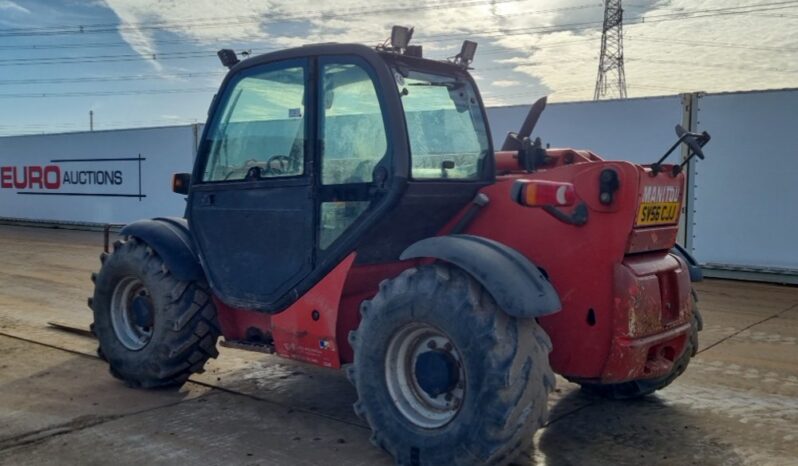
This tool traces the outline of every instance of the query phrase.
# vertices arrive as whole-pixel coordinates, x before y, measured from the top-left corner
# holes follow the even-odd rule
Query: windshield
[[[471,82],[463,77],[410,70],[396,70],[395,77],[403,103],[409,138],[412,164],[411,176],[415,179],[476,179],[482,161],[489,151],[488,136],[480,105]]]

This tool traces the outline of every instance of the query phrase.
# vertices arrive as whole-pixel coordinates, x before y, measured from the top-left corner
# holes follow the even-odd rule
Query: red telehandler
[[[188,196],[185,218],[155,218],[126,225],[111,254],[103,253],[91,305],[100,355],[109,363],[111,374],[132,386],[148,388],[182,384],[214,356],[219,335],[226,346],[258,350],[330,368],[345,368],[359,395],[354,409],[373,429],[372,443],[389,452],[400,465],[506,464],[531,443],[535,431],[546,421],[548,397],[557,373],[591,391],[617,399],[643,396],[668,385],[683,372],[696,350],[700,320],[690,285],[701,276],[695,261],[676,242],[684,189],[684,164],[665,164],[666,157],[683,142],[699,157],[710,136],[677,129],[679,140],[657,163],[643,166],[623,161],[606,161],[588,150],[548,149],[530,136],[546,100],[536,102],[519,133],[510,133],[500,151],[494,149],[482,99],[468,70],[477,44],[467,40],[454,60],[423,59],[421,46],[409,45],[411,30],[395,26],[390,43],[376,48],[346,44],[311,45],[239,60],[230,49],[218,53],[230,69],[212,103],[192,173],[174,175],[174,191]]]

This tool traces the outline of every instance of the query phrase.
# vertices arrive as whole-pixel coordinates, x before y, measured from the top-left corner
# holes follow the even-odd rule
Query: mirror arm
[[[651,165],[652,173],[654,176],[661,171],[661,165],[680,144],[684,141],[688,134],[686,133],[679,137],[679,138],[666,152],[658,161]]]

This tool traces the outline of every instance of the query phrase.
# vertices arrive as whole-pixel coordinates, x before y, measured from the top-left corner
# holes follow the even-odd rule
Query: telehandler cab
[[[604,160],[588,150],[548,149],[530,136],[546,100],[536,102],[519,133],[510,133],[500,151],[494,149],[483,103],[468,69],[477,44],[468,41],[452,62],[424,59],[419,46],[408,45],[411,30],[395,27],[390,44],[374,48],[342,44],[313,45],[256,56],[240,61],[229,49],[218,54],[230,69],[212,103],[192,174],[174,175],[174,191],[188,196],[185,218],[156,218],[126,225],[111,254],[103,253],[91,305],[100,353],[114,376],[135,387],[179,386],[216,354],[219,335],[226,346],[264,351],[330,368],[345,368],[360,397],[353,408],[373,429],[372,441],[402,465],[505,464],[527,447],[547,416],[547,396],[555,386],[555,372],[591,391],[615,398],[638,397],[665,387],[681,374],[696,351],[700,320],[690,282],[701,277],[694,260],[675,245],[684,189],[683,164],[667,165],[664,157],[651,166]],[[710,135],[689,133],[678,127],[679,140],[699,156]]]

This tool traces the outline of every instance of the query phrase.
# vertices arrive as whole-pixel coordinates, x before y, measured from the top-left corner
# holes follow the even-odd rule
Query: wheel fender
[[[698,282],[703,280],[703,275],[702,270],[700,266],[697,261],[693,258],[691,254],[679,244],[675,244],[673,248],[671,249],[670,253],[680,257],[687,263],[691,281],[694,282]]]
[[[482,237],[470,235],[451,235],[426,238],[411,245],[399,257],[403,260],[417,258],[434,258],[451,263],[461,268],[479,282],[491,295],[502,310],[512,316],[522,318],[537,317],[558,312],[562,307],[555,289],[537,266],[516,250],[498,242]]]
[[[127,225],[121,229],[120,234],[126,236],[132,236],[138,238],[152,248],[162,259],[172,275],[180,281],[192,281],[204,278],[204,273],[200,263],[186,219],[175,217],[162,217],[148,220],[140,220]]]

